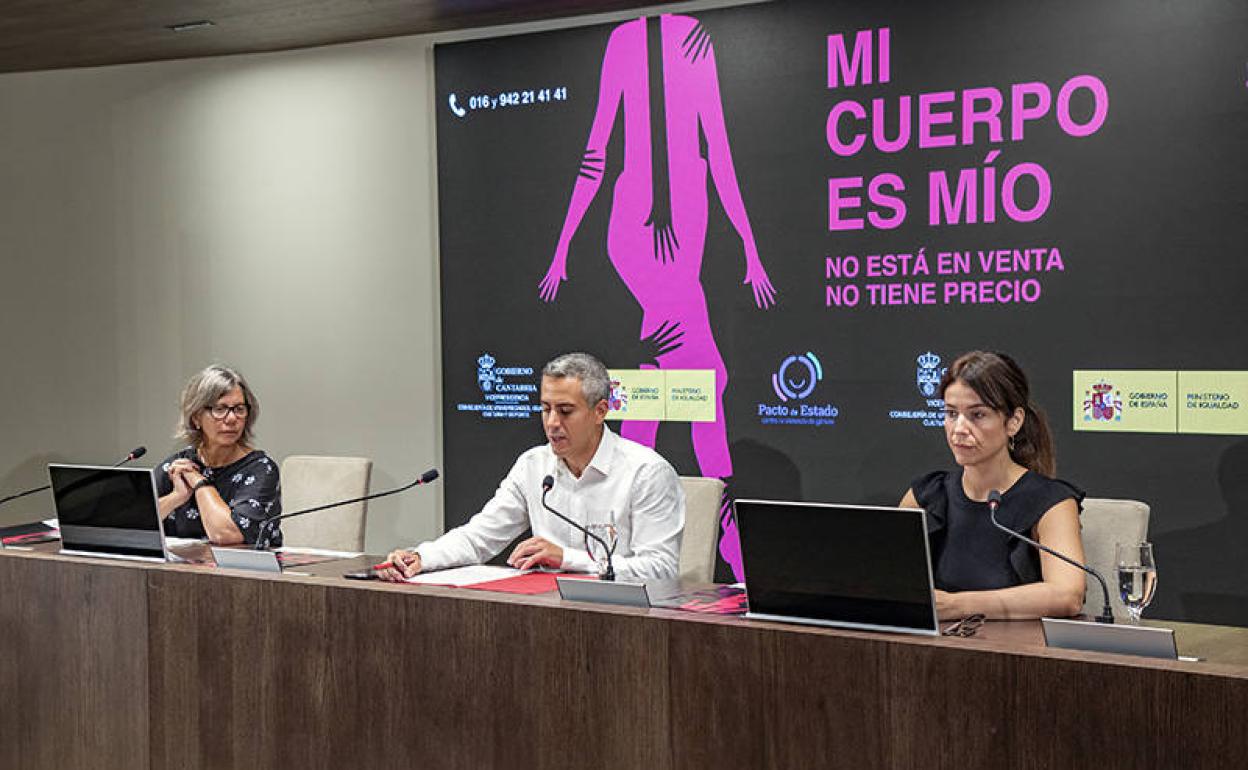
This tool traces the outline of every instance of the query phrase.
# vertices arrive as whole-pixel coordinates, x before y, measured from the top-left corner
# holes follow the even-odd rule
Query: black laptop
[[[63,554],[157,561],[166,561],[167,553],[152,472],[147,469],[55,464],[48,466],[55,504]]]
[[[743,558],[749,618],[873,630],[935,635],[940,632],[935,607],[925,516],[922,510],[867,506],[740,499],[734,505]]]

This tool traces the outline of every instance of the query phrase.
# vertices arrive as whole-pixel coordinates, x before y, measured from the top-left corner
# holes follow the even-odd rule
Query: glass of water
[[[616,528],[612,524],[598,523],[591,523],[586,526],[587,534],[585,538],[586,549],[597,565],[600,576],[605,575],[609,562],[609,557],[613,554],[617,544],[618,536]],[[593,537],[588,536],[591,534],[599,538],[608,545],[605,551],[603,547],[603,543]]]
[[[1120,597],[1128,611],[1131,624],[1138,625],[1144,610],[1151,602],[1156,591],[1157,574],[1152,544],[1147,542],[1137,543],[1117,543],[1117,569]]]

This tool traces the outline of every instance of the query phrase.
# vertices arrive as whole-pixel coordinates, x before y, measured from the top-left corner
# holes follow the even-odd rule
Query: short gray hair
[[[589,406],[593,408],[598,402],[609,398],[611,383],[607,368],[599,359],[587,353],[581,352],[573,352],[558,356],[546,364],[542,371],[542,376],[556,378],[572,377],[580,380],[582,391]]]
[[[239,442],[250,447],[253,436],[252,429],[259,416],[259,403],[254,393],[240,372],[225,365],[213,364],[191,377],[181,393],[181,414],[174,437],[180,441],[186,441],[197,448],[203,441],[203,430],[194,424],[193,417],[212,406],[223,396],[235,387],[241,389],[248,408],[248,413]]]

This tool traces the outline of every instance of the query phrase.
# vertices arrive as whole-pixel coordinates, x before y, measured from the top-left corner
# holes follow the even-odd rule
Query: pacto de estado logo
[[[1121,396],[1108,381],[1100,380],[1092,385],[1090,389],[1085,391],[1085,399],[1083,403],[1083,413],[1085,421],[1096,422],[1121,422],[1123,414],[1123,402]]]
[[[790,355],[782,362],[779,368],[772,376],[773,389],[781,401],[800,400],[809,396],[817,382],[823,379],[822,365],[812,352],[799,355]]]
[[[780,403],[758,403],[758,414],[761,425],[792,425],[831,426],[839,415],[839,408],[830,403],[803,403],[813,395],[817,385],[824,379],[824,368],[818,357],[812,352],[787,355],[771,375],[772,388]]]

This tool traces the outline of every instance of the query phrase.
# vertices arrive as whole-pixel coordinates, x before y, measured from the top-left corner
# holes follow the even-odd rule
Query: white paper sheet
[[[202,544],[208,541],[201,538],[188,538],[169,536],[165,536],[166,545],[170,548],[183,548]]]
[[[355,558],[361,556],[363,552],[355,552],[323,549],[310,547],[284,546],[272,550],[280,552],[301,555],[320,556],[339,559]]]
[[[519,570],[508,567],[481,565],[474,565],[418,574],[408,579],[404,582],[413,583],[459,587],[526,574],[535,570]]]

